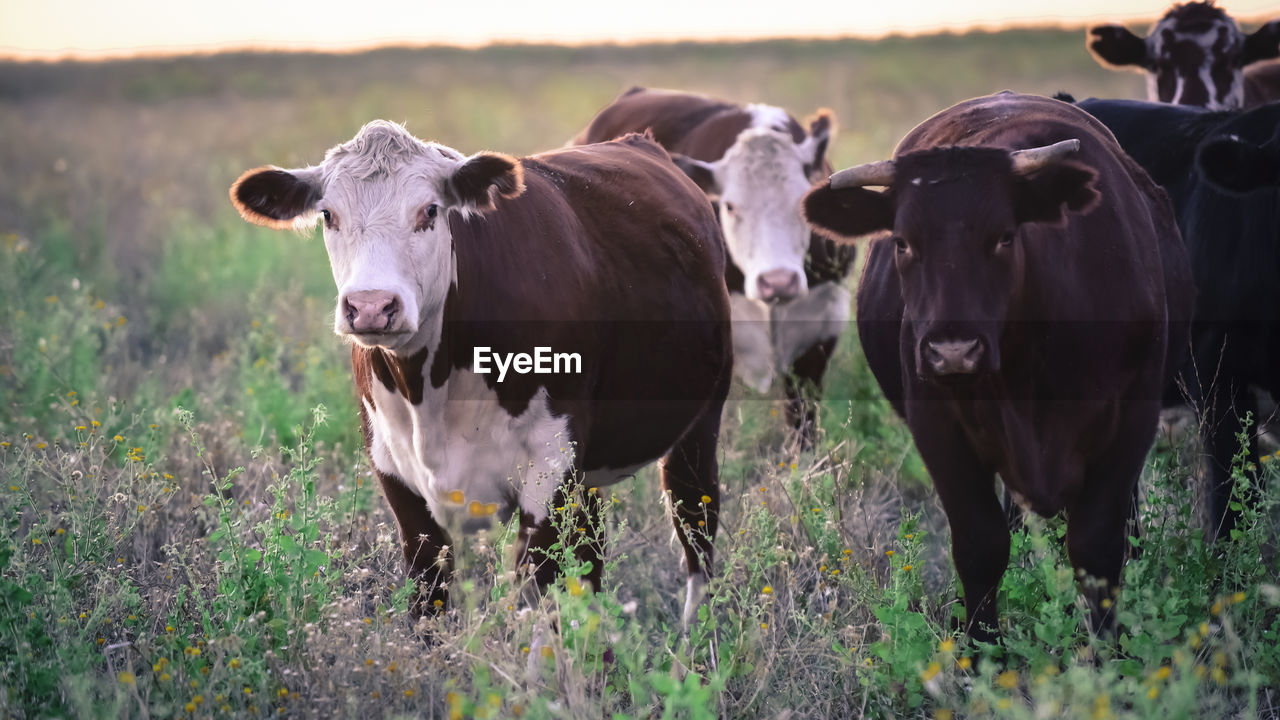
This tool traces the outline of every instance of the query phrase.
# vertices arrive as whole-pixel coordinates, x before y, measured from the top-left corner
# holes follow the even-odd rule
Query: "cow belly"
[[[372,432],[371,457],[377,470],[399,476],[410,489],[425,499],[433,515],[444,521],[455,520],[460,524],[487,523],[492,515],[505,521],[517,507],[539,521],[547,516],[551,496],[574,461],[567,417],[556,417],[551,414],[545,389],[539,389],[521,415],[513,416],[500,406],[497,397],[474,372],[456,371],[442,388],[428,389],[420,406],[411,404],[407,399],[375,383],[373,403],[364,403]]]
[[[839,336],[848,323],[851,294],[842,284],[829,282],[814,286],[803,296],[792,301],[771,306],[747,298],[741,293],[730,293],[735,374],[746,384],[761,393],[767,392],[777,372],[786,372],[794,360],[815,344]]]

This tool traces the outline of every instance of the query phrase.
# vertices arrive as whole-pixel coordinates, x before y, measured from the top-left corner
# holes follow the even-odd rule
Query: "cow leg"
[[[1257,418],[1255,398],[1244,383],[1233,377],[1222,377],[1216,381],[1210,393],[1205,413],[1205,441],[1210,456],[1209,463],[1211,525],[1215,529],[1214,537],[1229,537],[1241,514],[1230,509],[1229,505],[1234,486],[1231,467],[1235,456],[1241,447],[1238,435],[1245,429],[1241,417],[1247,412],[1252,412],[1255,422]],[[1256,468],[1258,464],[1257,433],[1250,431],[1247,435],[1247,460]],[[1245,503],[1255,501],[1257,474],[1250,473],[1250,496],[1237,499]]]
[[[999,583],[1008,565],[1011,543],[1005,514],[994,486],[994,474],[979,461],[958,425],[927,423],[928,427],[912,428],[913,437],[931,475],[950,525],[953,560],[961,583],[968,618],[966,631],[975,641],[994,642],[999,639],[997,597]],[[922,408],[925,414],[937,414],[937,407]]]
[[[590,566],[581,579],[595,589],[600,589],[603,566],[603,528],[600,498],[594,493],[584,492],[580,484],[567,475],[554,493],[549,514],[539,522],[528,512],[521,512],[516,567],[520,573],[531,573],[539,595],[557,579],[561,569],[556,546],[570,547],[577,562]]]
[[[720,502],[717,448],[721,417],[722,400],[728,389],[727,381],[721,390],[719,400],[711,403],[709,409],[660,462],[662,486],[670,501],[675,531],[684,551],[687,576],[687,591],[682,620],[686,630],[692,625],[703,599],[707,582],[711,575],[714,552],[713,542],[717,531]]]
[[[447,605],[448,597],[447,585],[453,572],[453,554],[446,549],[450,541],[447,533],[433,517],[424,499],[408,488],[400,478],[375,470],[400,532],[406,574],[416,581],[415,591],[411,597],[409,609],[413,618],[436,614]]]
[[[802,450],[811,449],[816,438],[816,401],[820,397],[823,379],[827,366],[836,346],[837,338],[830,338],[813,345],[795,360],[785,378],[785,390],[787,398],[786,416],[788,423],[798,432]]]
[[[1137,486],[1151,443],[1151,438],[1158,421],[1159,408],[1152,406],[1149,412],[1135,412],[1127,426],[1119,431],[1110,449],[1093,459],[1087,468],[1081,491],[1067,503],[1067,552],[1090,610],[1089,627],[1096,635],[1114,635],[1115,601],[1119,592],[1122,569],[1129,545],[1127,535],[1136,515]]]

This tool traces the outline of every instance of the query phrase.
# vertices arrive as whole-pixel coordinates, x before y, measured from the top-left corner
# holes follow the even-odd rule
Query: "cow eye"
[[[730,214],[736,213],[736,209],[733,203],[725,201],[724,204],[725,210]]]
[[[908,245],[903,237],[894,235],[893,239],[896,248],[899,253],[906,253],[909,249]]]
[[[420,210],[418,220],[415,227],[415,232],[418,232],[434,228],[434,224],[439,212],[439,207],[435,204],[431,204]]]
[[[1014,232],[1006,232],[1000,236],[997,242],[997,246],[1004,248],[1012,246],[1014,241]]]
[[[338,229],[336,216],[328,209],[323,209],[320,211],[326,227],[333,230],[337,230]]]

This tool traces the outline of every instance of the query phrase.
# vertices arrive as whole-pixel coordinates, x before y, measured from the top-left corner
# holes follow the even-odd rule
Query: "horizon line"
[[[788,41],[804,42],[877,41],[899,38],[920,38],[932,36],[962,36],[970,34],[991,34],[1015,31],[1084,31],[1094,23],[1062,22],[1014,22],[1008,23],[976,22],[972,24],[913,28],[891,28],[861,32],[845,30],[828,33],[763,35],[751,33],[730,34],[713,37],[694,35],[658,37],[575,39],[544,37],[496,37],[474,42],[421,42],[404,36],[352,42],[327,42],[234,41],[222,43],[204,43],[182,46],[155,46],[139,48],[111,48],[88,50],[73,48],[43,49],[34,50],[0,46],[0,62],[45,63],[108,62],[112,61],[172,59],[240,54],[355,54],[390,49],[426,50],[445,49],[476,51],[506,47],[551,48],[633,48],[687,44],[731,44]],[[1113,20],[1123,24],[1144,22],[1140,20]],[[1246,18],[1243,23],[1258,22]]]

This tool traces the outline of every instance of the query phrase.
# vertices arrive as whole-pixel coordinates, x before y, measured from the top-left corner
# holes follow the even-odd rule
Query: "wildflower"
[[[1154,700],[1158,697],[1159,693],[1159,688],[1153,685],[1148,690],[1147,694],[1150,699]]]
[[[145,504],[139,504],[137,510],[141,513],[146,511],[147,507]]]
[[[189,702],[184,705],[184,711],[188,713],[194,713],[196,709],[196,706],[194,702]]]
[[[87,427],[83,425],[79,425],[75,426],[75,431],[82,432],[88,429],[87,428]]]
[[[770,595],[773,591],[772,586],[766,585],[762,588],[761,592],[766,595]]]
[[[891,549],[886,551],[885,552],[886,557],[891,557],[895,555],[895,551]]]
[[[1225,686],[1227,683],[1227,678],[1223,669],[1219,667],[1213,669],[1211,676],[1216,684],[1220,686]]]
[[[939,646],[940,651],[946,653],[950,653],[954,650],[955,644],[953,639],[949,638],[942,641]]]
[[[766,622],[762,622],[760,626],[762,630],[766,630],[768,629],[768,625]]]
[[[232,658],[228,663],[229,668],[236,669],[240,667],[241,663],[238,658]]]
[[[115,434],[112,439],[116,442],[119,443],[123,442],[125,438],[119,434]]]
[[[1211,614],[1216,615],[1220,614],[1223,609],[1223,604],[1221,600],[1217,600],[1211,607],[1210,610]]]
[[[192,702],[198,705],[203,704],[204,700],[202,695],[197,694],[192,698]]]
[[[444,603],[443,600],[437,598],[437,599],[433,600],[433,603],[432,603],[434,607],[438,608],[442,607]]]
[[[464,493],[460,490],[453,490],[446,495],[449,502],[460,505],[464,502],[465,498]]]
[[[397,668],[397,665],[395,661],[391,661],[386,668],[386,672],[395,672]]]
[[[169,673],[165,672],[160,675],[158,679],[162,682],[167,682],[172,679]]]
[[[11,443],[8,441],[0,441],[0,447],[6,447],[4,448],[10,447]]]
[[[125,685],[132,686],[136,686],[136,679],[133,673],[126,671],[118,672],[117,678],[119,683]]]
[[[569,578],[566,584],[569,594],[575,597],[580,596],[584,593],[584,588],[577,578]]]
[[[912,570],[913,569],[913,565],[907,564],[909,565],[904,565],[902,569],[904,572],[908,572]]]
[[[1244,602],[1246,598],[1246,593],[1242,591],[1238,591],[1231,596],[1231,600],[1233,604],[1238,604]]]
[[[277,692],[277,696],[283,698],[288,696],[289,692],[287,689],[282,687]]]
[[[1171,669],[1167,666],[1161,666],[1152,676],[1157,680],[1165,680],[1169,678],[1171,674]]]
[[[941,665],[935,661],[930,663],[921,673],[921,680],[926,684],[933,680],[941,671]]]
[[[1006,689],[1012,689],[1018,686],[1019,678],[1017,671],[1012,670],[1008,670],[999,674],[996,679],[996,682],[999,687]]]
[[[545,645],[540,648],[540,655],[545,658],[550,658],[554,657],[554,650],[549,646]]]
[[[711,503],[712,499],[709,495],[702,495],[701,500],[702,504],[706,505]]]
[[[41,545],[42,543],[41,539],[39,538],[33,538],[32,540],[33,544],[37,545]]]
[[[94,310],[101,310],[105,308],[105,301],[101,299],[97,299],[93,305]]]
[[[124,316],[118,316],[115,323],[118,327],[123,327],[127,322],[127,318]]]
[[[934,720],[953,720],[953,714],[951,710],[946,708],[938,708],[934,714]]]
[[[97,428],[101,427],[101,422],[97,420],[92,420],[90,424],[93,428]]]
[[[408,689],[404,690],[404,697],[409,698],[413,697],[415,693],[416,692],[412,689]]]
[[[176,630],[175,629],[172,625],[166,625],[165,628],[165,632],[168,633],[172,633]]]
[[[47,448],[47,443],[43,441],[36,443],[35,448],[38,450],[42,450],[46,448]]]

